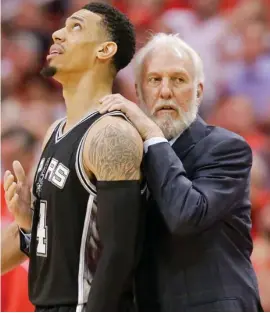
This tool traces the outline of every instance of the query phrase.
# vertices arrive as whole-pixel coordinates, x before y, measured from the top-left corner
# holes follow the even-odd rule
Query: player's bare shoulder
[[[85,143],[83,156],[85,167],[96,176],[97,180],[135,180],[140,179],[140,169],[143,153],[143,142],[137,130],[128,122],[121,117],[109,116],[105,116],[92,126],[89,132]]]

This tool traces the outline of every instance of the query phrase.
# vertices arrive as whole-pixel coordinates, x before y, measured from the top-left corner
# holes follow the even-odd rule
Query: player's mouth
[[[47,56],[46,58],[47,60],[48,61],[55,57],[56,56],[61,55],[58,53],[52,53],[48,55]]]
[[[51,46],[49,53],[47,57],[47,61],[53,58],[54,57],[64,53],[64,50],[62,46],[58,44],[55,44]]]

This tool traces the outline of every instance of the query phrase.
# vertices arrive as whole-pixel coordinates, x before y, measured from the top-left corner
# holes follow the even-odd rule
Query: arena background
[[[199,112],[208,123],[224,127],[242,135],[252,147],[254,156],[251,186],[254,250],[252,257],[259,281],[261,297],[265,310],[270,312],[270,160],[270,25],[269,21],[270,1],[250,0],[118,0],[105,2],[112,3],[128,15],[136,26],[138,48],[143,45],[153,32],[168,32],[179,33],[201,56],[204,62],[206,77],[205,96]],[[51,34],[64,24],[64,18],[90,1],[82,0],[3,0],[1,25],[2,43],[1,63],[2,67],[2,105],[1,142],[2,146],[1,181],[5,169],[10,169],[13,159],[21,160],[31,181],[40,150],[41,141],[49,125],[56,119],[64,115],[64,105],[59,86],[52,81],[47,81],[40,77],[39,73],[51,42]],[[27,262],[1,278],[2,286],[1,295],[2,311],[34,311],[27,297]],[[120,93],[131,100],[136,101],[132,69],[132,64],[120,72],[115,82],[114,91]],[[1,210],[2,214],[2,228],[12,221],[2,196]]]

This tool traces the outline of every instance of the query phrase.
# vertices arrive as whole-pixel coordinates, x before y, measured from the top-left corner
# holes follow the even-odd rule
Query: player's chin
[[[55,58],[47,60],[47,66],[50,67],[54,67],[58,68],[59,67],[58,64],[59,63],[57,59]]]
[[[47,64],[49,65],[44,66],[40,73],[43,77],[54,77],[56,74],[58,70],[57,71],[57,67],[51,64]]]

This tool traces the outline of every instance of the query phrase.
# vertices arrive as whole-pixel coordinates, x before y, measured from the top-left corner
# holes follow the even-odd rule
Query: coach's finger
[[[101,98],[100,101],[103,102],[111,100],[116,98],[117,94],[111,94],[107,95]]]
[[[25,171],[24,170],[20,162],[18,161],[14,161],[13,164],[13,169],[16,176],[18,182],[20,182],[24,183],[26,179]]]
[[[4,190],[7,191],[7,190],[14,181],[14,177],[9,171],[9,176],[6,176],[4,180]]]
[[[115,111],[115,110],[124,112],[124,109],[122,104],[120,103],[116,103],[114,102],[106,105],[103,105],[105,106],[101,108],[103,108],[103,113],[107,111],[108,112]]]
[[[115,104],[111,104],[108,108],[109,113],[110,112],[116,110],[123,112],[125,112],[124,106],[120,103],[113,103]]]
[[[112,98],[108,96],[106,96],[102,98],[98,101],[103,104],[104,103],[107,101],[108,101]]]
[[[13,197],[16,192],[16,190],[17,184],[14,182],[13,182],[6,192],[5,195],[6,201],[9,202]]]
[[[102,114],[106,112],[108,112],[109,109],[111,105],[109,104],[101,104],[103,105],[99,108],[99,112]]]
[[[115,103],[119,101],[120,100],[111,97],[109,98],[107,98],[102,101],[101,100],[102,105],[106,105]]]
[[[121,99],[119,95],[117,94],[113,94],[115,95],[110,95],[106,96],[101,99],[100,100],[101,103],[104,104],[115,103],[121,101]]]
[[[101,107],[99,108],[103,113],[108,111],[111,106],[115,104],[115,100],[106,100],[106,101],[102,103]]]

